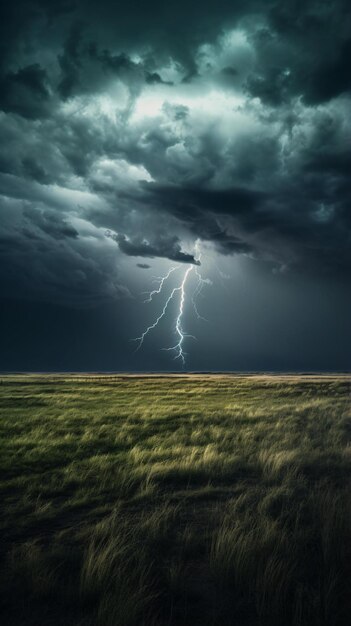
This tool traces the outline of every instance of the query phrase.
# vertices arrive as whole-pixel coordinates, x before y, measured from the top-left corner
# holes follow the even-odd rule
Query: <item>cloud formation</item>
[[[250,256],[259,266],[298,272],[344,276],[351,270],[350,223],[350,153],[347,139],[351,136],[349,63],[351,14],[347,0],[295,2],[252,1],[163,4],[158,0],[126,7],[114,2],[71,2],[34,0],[1,7],[0,126],[0,197],[2,221],[0,278],[3,293],[84,305],[129,294],[117,270],[120,257],[167,258],[175,262],[196,263],[193,246],[197,238],[213,246],[218,254]]]
[[[195,259],[194,255],[182,251],[178,236],[168,237],[159,236],[155,242],[151,242],[144,238],[137,236],[131,239],[122,234],[112,233],[108,232],[107,235],[117,242],[121,251],[128,256],[153,258],[157,257],[162,258],[166,258],[173,261],[191,264],[200,265],[199,261]]]

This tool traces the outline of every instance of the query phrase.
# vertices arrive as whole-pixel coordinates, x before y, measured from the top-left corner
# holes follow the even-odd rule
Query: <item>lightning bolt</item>
[[[185,288],[187,280],[189,275],[193,270],[195,266],[191,265],[185,272],[182,282],[179,288],[181,295],[180,299],[179,310],[176,320],[175,331],[179,338],[178,342],[174,346],[167,348],[163,348],[163,350],[168,351],[175,351],[176,353],[174,359],[181,359],[183,366],[185,365],[185,358],[186,354],[183,349],[183,344],[185,337],[191,337],[195,339],[195,337],[184,332],[182,325],[182,319],[184,310],[185,298]]]
[[[133,341],[139,342],[136,351],[140,349],[143,343],[145,338],[151,330],[153,330],[158,325],[161,320],[165,315],[169,304],[172,300],[174,296],[177,292],[181,291],[181,286],[174,288],[173,289],[170,295],[167,299],[165,304],[160,315],[159,315],[154,323],[147,327],[145,331],[138,337],[134,338]]]
[[[179,359],[184,367],[186,362],[186,353],[184,350],[184,342],[186,338],[190,338],[197,339],[192,335],[186,333],[183,327],[183,318],[187,296],[186,289],[189,278],[192,272],[197,278],[196,286],[192,295],[191,300],[196,317],[203,320],[207,321],[199,312],[197,306],[197,299],[205,285],[212,285],[212,281],[208,278],[204,279],[201,274],[197,265],[191,264],[184,272],[181,282],[177,286],[173,288],[156,320],[145,329],[140,336],[133,339],[137,344],[136,352],[142,347],[144,340],[148,334],[156,328],[162,319],[166,316],[169,305],[179,294],[179,303],[178,312],[176,317],[174,331],[177,337],[177,341],[173,346],[162,348],[162,350],[175,352],[174,360]],[[162,293],[166,282],[174,271],[179,270],[181,266],[176,266],[170,268],[165,276],[157,277],[154,280],[158,282],[157,287],[149,292],[144,292],[148,296],[143,302],[152,302],[154,296]],[[195,246],[196,261],[200,262],[201,258],[201,254],[196,241]]]
[[[179,269],[179,267],[171,267],[167,274],[163,277],[156,277],[154,280],[159,283],[158,287],[155,289],[149,292],[145,292],[148,296],[144,301],[144,303],[151,302],[153,298],[154,295],[161,293],[162,290],[165,282],[169,277],[175,270]]]

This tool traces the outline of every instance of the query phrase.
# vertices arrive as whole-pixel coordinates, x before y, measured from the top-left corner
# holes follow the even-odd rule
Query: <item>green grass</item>
[[[0,597],[4,626],[215,626],[345,626],[350,622],[351,526],[350,495],[351,443],[350,383],[346,377],[339,376],[129,376],[2,376],[0,383],[0,438],[1,541]]]

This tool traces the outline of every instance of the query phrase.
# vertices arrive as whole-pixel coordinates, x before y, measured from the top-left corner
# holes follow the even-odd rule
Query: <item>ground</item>
[[[346,376],[248,376],[226,375],[142,376],[9,375],[0,377],[1,479],[1,608],[4,626],[190,626],[203,625],[270,626],[347,626],[350,614],[351,548],[350,500],[351,438],[350,383]]]

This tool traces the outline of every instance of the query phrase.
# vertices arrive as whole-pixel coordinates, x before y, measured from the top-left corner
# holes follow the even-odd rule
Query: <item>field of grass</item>
[[[351,435],[350,382],[346,377],[336,376],[86,376],[8,376],[0,378],[1,545],[0,597],[3,626],[347,626],[351,618],[351,509],[350,505]]]

